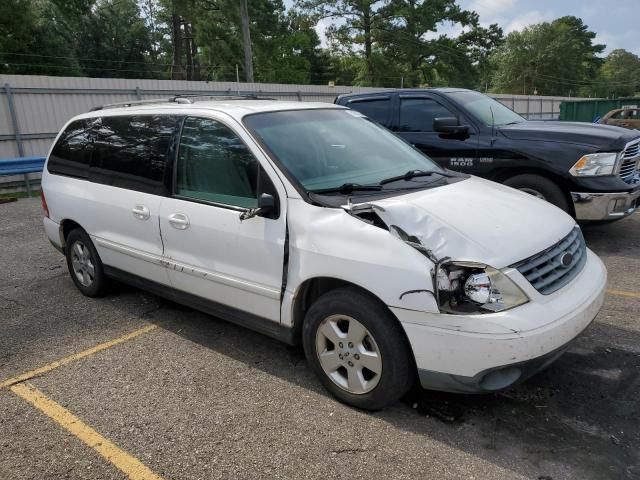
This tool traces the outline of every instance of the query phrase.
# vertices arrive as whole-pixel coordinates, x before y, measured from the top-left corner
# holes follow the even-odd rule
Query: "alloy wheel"
[[[75,241],[71,248],[71,259],[73,271],[79,282],[85,287],[91,286],[94,281],[95,275],[95,268],[91,259],[91,253],[87,246],[82,241]]]
[[[327,317],[320,324],[316,332],[316,352],[321,366],[326,375],[337,385],[351,394],[365,394],[374,389],[380,380],[382,372],[382,358],[375,340],[371,334],[360,322],[349,316],[340,314]]]

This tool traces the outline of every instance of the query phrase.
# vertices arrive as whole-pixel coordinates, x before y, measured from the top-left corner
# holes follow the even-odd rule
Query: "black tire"
[[[68,269],[73,282],[83,295],[90,297],[96,297],[101,296],[107,293],[109,281],[104,272],[104,268],[99,256],[88,234],[80,228],[76,228],[69,233],[66,239],[66,257]],[[84,266],[88,276],[91,281],[87,284],[83,284],[78,275],[74,269],[74,256],[76,260],[81,256],[76,248],[81,248],[83,253],[86,248],[86,253],[89,263]]]
[[[513,188],[521,190],[536,196],[533,192],[537,192],[543,199],[570,214],[569,205],[566,196],[557,184],[547,178],[533,174],[522,174],[507,179],[504,184]]]
[[[307,361],[326,389],[340,401],[359,408],[370,410],[378,410],[394,404],[412,387],[415,381],[415,366],[408,341],[400,324],[385,305],[363,292],[355,288],[345,288],[330,291],[320,297],[310,308],[305,317],[302,332],[303,345]],[[350,317],[364,326],[368,335],[364,337],[363,343],[373,344],[378,352],[381,363],[381,371],[374,387],[369,391],[362,393],[353,393],[335,383],[322,367],[319,357],[316,335],[324,321],[338,315]],[[355,360],[358,349],[354,349],[350,358]],[[365,369],[359,370],[361,375],[373,373]],[[351,364],[351,371],[359,367]],[[342,369],[348,373],[346,364]]]

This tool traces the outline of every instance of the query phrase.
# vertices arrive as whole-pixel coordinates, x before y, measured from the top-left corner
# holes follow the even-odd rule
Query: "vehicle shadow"
[[[640,219],[637,214],[621,220],[609,223],[594,223],[581,225],[586,242],[589,248],[601,256],[614,255],[627,258],[638,259],[637,253],[640,246],[640,237],[636,232],[640,231]]]
[[[539,479],[557,478],[555,470],[569,471],[568,478],[595,479],[640,479],[640,351],[613,347],[616,338],[624,338],[625,345],[640,345],[640,333],[598,323],[592,325],[554,365],[529,381],[500,393],[485,395],[461,395],[415,389],[398,405],[372,415],[406,431],[426,436],[523,475],[547,468],[555,473],[540,471]],[[302,350],[162,299],[158,299],[163,314],[148,320],[181,337],[321,395],[329,396],[307,367]]]

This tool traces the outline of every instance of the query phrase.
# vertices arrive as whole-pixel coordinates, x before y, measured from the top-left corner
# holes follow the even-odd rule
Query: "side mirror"
[[[275,211],[276,206],[276,202],[274,196],[266,193],[262,193],[258,199],[257,208],[253,208],[243,211],[240,215],[240,221],[247,220],[256,216],[269,217],[269,215]]]
[[[258,199],[258,208],[259,212],[258,215],[263,216],[267,216],[275,210],[276,202],[274,196],[270,194],[266,193],[262,193]]]
[[[466,125],[460,125],[459,119],[455,117],[440,117],[434,119],[433,124],[433,130],[436,132],[442,133],[450,135],[464,135],[468,134],[469,127]]]

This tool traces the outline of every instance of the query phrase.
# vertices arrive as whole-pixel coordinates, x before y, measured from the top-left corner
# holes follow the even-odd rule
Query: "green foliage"
[[[95,77],[109,77],[142,78],[153,75],[155,71],[152,66],[147,63],[152,47],[150,33],[145,23],[135,0],[99,0],[95,5],[91,13],[81,16],[76,43],[83,46],[79,54],[79,63],[82,70]]]
[[[61,10],[56,2],[25,0],[3,0],[0,4],[0,72],[5,73],[30,74],[79,75],[81,71],[77,59],[72,32],[76,28],[79,17],[67,14],[69,10]]]
[[[640,57],[632,53],[622,49],[615,49],[607,56],[598,76],[598,82],[594,88],[595,95],[602,97],[629,97],[640,93]]]
[[[629,96],[640,91],[640,57],[624,50],[615,50],[603,59],[604,46],[595,44],[595,34],[578,18],[569,16],[531,26],[504,38],[499,25],[482,26],[477,13],[461,8],[457,0],[295,0],[294,7],[285,8],[284,0],[247,0],[255,82],[367,85],[384,87],[413,86],[457,86],[502,92],[553,95]],[[1,0],[0,5],[0,73],[11,73],[77,76],[235,81],[236,73],[244,79],[244,61],[239,0]],[[322,25],[328,42],[323,48],[316,29]]]
[[[424,84],[434,85],[455,83],[466,86],[476,86],[481,78],[486,77],[488,52],[502,41],[502,31],[496,24],[486,28],[480,27],[477,13],[460,9],[455,0],[297,0],[297,8],[317,20],[341,20],[330,25],[326,31],[332,53],[336,56],[346,56],[351,59],[360,58],[359,65],[353,66],[353,82],[360,85],[383,86],[416,86]],[[455,37],[443,35],[434,38],[435,32],[444,25],[462,28],[462,33]]]
[[[536,91],[542,95],[576,95],[581,91],[587,90],[595,79],[602,61],[598,56],[606,47],[593,43],[596,33],[589,31],[580,18],[569,16],[557,19],[550,23],[546,22],[531,26],[520,32],[513,32],[507,36],[505,44],[495,52],[492,59],[495,71],[493,78],[493,87],[495,91],[509,93],[532,94]]]

